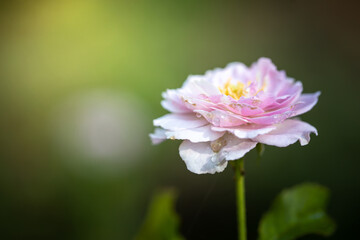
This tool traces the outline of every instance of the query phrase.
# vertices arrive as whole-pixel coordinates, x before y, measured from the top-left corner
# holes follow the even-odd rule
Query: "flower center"
[[[219,87],[219,89],[221,93],[231,97],[236,100],[238,100],[243,96],[246,94],[245,87],[244,83],[238,82],[235,84],[231,83],[231,79],[229,79],[224,85],[223,87]]]

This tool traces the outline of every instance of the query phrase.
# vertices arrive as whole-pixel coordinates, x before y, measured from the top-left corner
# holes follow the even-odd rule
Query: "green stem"
[[[244,165],[244,159],[242,158],[243,159],[236,160],[234,165],[235,167],[235,175],[236,187],[237,209],[238,231],[238,239],[241,240],[245,240],[247,239],[246,228],[246,214],[245,193],[245,186]]]

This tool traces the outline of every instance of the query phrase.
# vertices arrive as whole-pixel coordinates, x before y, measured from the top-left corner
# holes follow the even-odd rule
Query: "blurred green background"
[[[161,187],[175,187],[178,192],[177,211],[181,218],[181,233],[188,239],[235,239],[236,233],[235,197],[232,168],[215,175],[196,175],[189,172],[178,154],[178,142],[166,142],[158,146],[151,146],[148,134],[153,131],[152,120],[166,113],[160,106],[161,92],[168,88],[178,88],[189,74],[201,74],[210,69],[224,66],[231,61],[240,61],[249,65],[261,56],[270,57],[280,69],[285,69],[288,75],[303,82],[305,92],[322,91],[319,102],[313,110],[301,117],[319,129],[319,137],[313,136],[310,145],[301,148],[298,143],[286,148],[266,147],[265,156],[257,163],[255,152],[247,155],[247,198],[249,239],[256,239],[258,221],[280,189],[306,181],[317,182],[329,187],[332,193],[329,212],[338,222],[338,230],[330,239],[353,239],[358,236],[360,187],[358,148],[360,131],[359,124],[360,15],[356,1],[263,1],[259,2],[201,1],[119,1],[109,0],[21,1],[17,0],[0,2],[0,230],[1,239],[132,239],[141,225],[152,194]],[[322,239],[311,236],[303,239]]]

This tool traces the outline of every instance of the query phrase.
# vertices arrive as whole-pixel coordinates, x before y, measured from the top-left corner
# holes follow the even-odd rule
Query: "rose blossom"
[[[171,113],[154,120],[154,125],[159,127],[150,136],[154,145],[166,139],[173,139],[183,140],[179,148],[180,155],[189,170],[197,174],[221,172],[225,169],[228,160],[235,160],[242,157],[259,143],[281,147],[285,147],[298,141],[303,145],[309,144],[311,132],[317,134],[317,129],[305,122],[290,118],[299,115],[308,111],[317,103],[320,92],[309,94],[301,94],[303,89],[300,82],[286,76],[285,71],[278,71],[275,65],[268,58],[261,58],[249,68],[241,63],[232,63],[223,69],[215,69],[207,72],[203,75],[190,75],[181,88],[167,91],[162,94],[164,99],[160,104]]]

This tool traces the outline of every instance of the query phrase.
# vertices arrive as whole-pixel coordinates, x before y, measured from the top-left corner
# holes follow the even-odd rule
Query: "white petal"
[[[153,133],[149,135],[153,144],[158,144],[162,142],[167,138],[165,134],[165,130],[160,128],[156,128],[154,133]]]
[[[230,79],[237,79],[243,82],[247,82],[246,81],[249,77],[248,70],[247,66],[242,63],[234,62],[233,63],[229,63],[224,69],[218,68],[212,70],[208,70],[205,74],[205,77],[210,81],[216,86],[223,86],[223,84]]]
[[[252,140],[269,145],[272,145],[280,147],[285,147],[289,145],[294,143],[299,140],[301,145],[307,145],[310,140],[310,133],[315,133],[317,136],[317,131],[314,127],[307,123],[299,120],[288,119],[281,123],[276,125],[276,129],[266,134],[257,136]]]
[[[169,139],[174,139],[189,140],[192,142],[206,142],[215,140],[219,138],[224,135],[225,131],[222,132],[218,131],[212,131],[211,129],[211,125],[209,124],[204,126],[196,128],[180,130],[176,131],[169,131],[165,132],[166,137]]]
[[[217,131],[227,131],[233,134],[237,137],[241,139],[247,139],[256,137],[256,136],[268,133],[275,129],[276,127],[272,125],[261,125],[252,124],[248,125],[243,125],[235,127],[230,128],[220,127],[212,127],[212,130]]]
[[[190,114],[177,114],[173,113],[175,114],[168,114],[154,120],[153,122],[155,126],[159,126],[165,129],[170,130],[179,130],[183,129],[194,128],[206,125],[208,123],[204,118],[200,118],[196,117],[196,115],[192,113]]]
[[[182,105],[178,103],[167,99],[168,100],[162,100],[161,103],[162,107],[167,110],[174,113],[187,113],[191,112],[191,110],[185,107],[187,106],[183,105]]]
[[[227,134],[222,137],[216,140],[211,142],[193,143],[189,141],[183,141],[179,148],[179,152],[181,157],[185,162],[187,167],[190,171],[198,174],[222,172],[227,165],[227,160],[234,160],[238,159],[242,157],[248,152],[255,147],[257,143],[250,140],[240,139],[231,134]],[[216,146],[216,142],[220,144],[219,150],[214,151],[214,143]]]
[[[227,165],[227,161],[225,161],[223,157],[218,153],[213,152],[210,146],[210,142],[197,143],[193,143],[187,140],[182,142],[179,148],[179,152],[181,157],[184,161],[186,165],[188,170],[194,173],[198,174],[202,174],[209,173],[213,174],[217,172],[221,172],[225,169]]]
[[[162,93],[164,100],[161,101],[161,105],[167,110],[174,113],[188,113],[192,111],[186,107],[179,94],[178,90],[168,89],[167,91]]]
[[[203,76],[195,75],[190,75],[184,84],[183,88],[181,89],[181,93],[183,93],[186,95],[193,96],[197,96],[202,94],[208,96],[216,95],[220,94],[220,92],[218,88],[211,82]]]
[[[257,142],[254,142],[248,139],[240,139],[230,134],[229,133],[226,137],[227,144],[221,151],[223,155],[224,155],[226,160],[236,160],[241,158],[248,152],[256,146]]]

